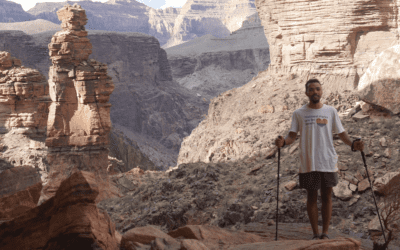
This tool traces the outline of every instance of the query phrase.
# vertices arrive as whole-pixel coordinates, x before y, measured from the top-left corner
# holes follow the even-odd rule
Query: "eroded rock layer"
[[[45,135],[47,119],[47,110],[50,100],[48,96],[48,89],[45,77],[39,71],[21,66],[21,60],[11,57],[10,52],[0,52],[0,128],[0,133],[6,133],[13,129],[17,132],[35,137],[42,137]]]
[[[7,222],[0,224],[0,249],[5,250],[17,249],[21,250],[36,249],[93,249],[114,250],[118,249],[118,245],[115,234],[115,225],[106,213],[97,209],[95,202],[100,192],[96,176],[94,173],[85,171],[78,171],[62,182],[55,196],[45,202],[41,205],[28,210],[24,215]]]
[[[40,203],[53,196],[63,180],[69,177],[72,173],[83,169],[95,173],[100,189],[98,200],[113,197],[113,191],[110,187],[107,174],[108,158],[109,134],[111,126],[110,115],[110,109],[111,105],[108,101],[114,87],[111,77],[107,76],[107,66],[92,59],[88,60],[92,47],[84,27],[87,21],[85,11],[77,4],[73,6],[67,5],[56,13],[62,22],[62,30],[54,35],[49,45],[50,55],[52,62],[49,72],[49,91],[52,102],[49,109],[49,117],[47,127],[47,135],[46,144],[49,148],[47,159],[50,166],[49,183],[44,187]]]
[[[227,37],[234,31],[240,28],[243,21],[249,16],[256,12],[254,2],[254,0],[188,0],[183,6],[176,18],[171,36],[167,43],[163,45],[163,48],[167,48],[181,44],[194,38],[209,34],[218,37]]]
[[[331,89],[335,91],[351,90],[357,87],[358,81],[377,54],[397,43],[398,39],[397,24],[398,1],[385,0],[379,1],[333,1],[329,0],[311,1],[286,0],[282,1],[266,0],[255,0],[256,6],[270,46],[271,62],[268,72],[276,74],[295,74],[299,75],[316,76],[321,80]]]

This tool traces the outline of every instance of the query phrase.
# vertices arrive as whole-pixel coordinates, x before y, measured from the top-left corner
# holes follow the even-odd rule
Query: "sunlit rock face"
[[[332,1],[328,0],[308,1],[286,0],[282,1],[266,0],[256,0],[255,2],[270,48],[271,58],[270,73],[279,74],[289,74],[304,75],[308,77],[317,77],[327,85],[323,88],[335,91],[353,90],[357,85],[359,80],[365,72],[369,65],[379,53],[397,43],[398,39],[398,20],[397,16],[399,1],[384,0],[378,1],[361,0],[357,1]]]
[[[61,182],[77,171],[84,170],[95,173],[99,185],[100,193],[97,200],[113,197],[116,193],[110,187],[107,173],[108,159],[109,134],[111,126],[109,97],[114,88],[112,80],[107,74],[107,65],[88,58],[92,51],[92,47],[84,27],[87,21],[85,11],[77,4],[73,6],[67,5],[56,13],[61,21],[63,30],[56,33],[48,46],[52,64],[49,71],[49,92],[52,102],[49,108],[49,116],[47,126],[47,132],[46,145],[49,149],[47,159],[50,165],[49,182],[43,189],[40,203],[53,196],[58,188]]]
[[[163,48],[167,48],[178,45],[185,42],[204,35],[210,34],[217,37],[227,37],[234,31],[238,29],[242,26],[242,22],[246,20],[246,18],[256,12],[254,1],[255,0],[188,0],[182,8],[179,14],[176,18],[171,36],[167,43],[162,46]]]
[[[27,68],[21,65],[21,60],[12,57],[10,52],[0,52],[0,133],[6,133],[12,129],[17,133],[25,134],[31,137],[41,137],[45,136],[47,117],[47,111],[50,100],[48,96],[48,88],[46,79],[38,70]]]

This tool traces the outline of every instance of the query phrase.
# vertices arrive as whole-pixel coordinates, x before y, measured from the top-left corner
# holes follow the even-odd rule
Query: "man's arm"
[[[346,144],[350,146],[352,146],[352,142],[349,136],[346,132],[345,130],[344,132],[343,132],[339,134],[338,135],[341,140]]]

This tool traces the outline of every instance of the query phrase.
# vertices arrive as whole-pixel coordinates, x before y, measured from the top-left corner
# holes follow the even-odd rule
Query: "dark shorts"
[[[326,172],[312,171],[314,172],[304,173],[299,173],[299,180],[300,188],[302,188],[312,190],[317,190],[323,188],[336,186],[338,183],[338,173],[336,172]]]

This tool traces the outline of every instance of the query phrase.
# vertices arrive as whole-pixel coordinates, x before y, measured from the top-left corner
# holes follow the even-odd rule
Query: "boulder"
[[[349,238],[338,237],[334,239],[321,241],[299,240],[283,240],[273,241],[255,234],[246,232],[229,230],[207,225],[188,225],[172,231],[167,234],[152,226],[140,227],[132,229],[127,232],[122,236],[121,245],[121,249],[157,249],[186,250],[231,249],[239,250],[278,249],[288,249],[292,250],[309,249],[328,249],[332,250],[347,249],[351,249],[358,250],[361,244],[359,241]]]
[[[334,188],[333,186],[333,191],[334,195],[342,200],[346,201],[351,199],[352,195],[352,190],[349,189],[349,182],[345,180],[340,179],[338,183]]]
[[[363,101],[377,105],[391,111],[395,114],[400,114],[400,108],[398,104],[400,102],[400,91],[399,82],[400,74],[397,69],[399,65],[400,53],[399,51],[400,45],[395,45],[395,46],[388,48],[380,53],[370,64],[365,74],[360,79],[357,90],[360,97]]]
[[[323,249],[328,250],[351,249],[358,250],[361,245],[359,241],[349,238],[342,238],[338,239],[327,240],[315,241],[298,240],[276,241],[266,242],[261,243],[245,244],[237,246],[230,249],[235,250],[256,250],[260,249],[271,250],[312,250]]]
[[[94,173],[83,171],[73,173],[68,179],[63,180],[54,196],[39,206],[26,211],[23,215],[9,221],[0,224],[0,249],[5,250],[10,250],[17,249],[21,250],[38,249],[91,249],[118,250],[117,236],[115,234],[115,226],[106,212],[99,211],[94,202],[99,194],[99,187]]]
[[[400,172],[388,172],[382,177],[378,178],[374,181],[373,190],[375,192],[381,195],[384,195],[384,191],[387,189],[389,182],[390,184],[392,179],[393,179],[393,183],[397,179],[399,178]]]
[[[107,66],[92,59],[88,60],[92,47],[84,27],[87,21],[85,10],[78,5],[70,6],[69,4],[57,11],[63,30],[58,32],[53,36],[49,45],[49,53],[52,63],[49,72],[49,92],[52,102],[49,108],[49,116],[47,126],[46,146],[49,148],[47,158],[50,167],[49,176],[49,182],[44,186],[40,202],[52,197],[58,189],[60,183],[76,171],[85,170],[95,173],[99,187],[100,193],[97,197],[97,201],[108,198],[119,197],[118,191],[110,182],[107,171],[108,159],[109,134],[111,127],[109,97],[114,88],[113,80],[107,74]]]
[[[138,243],[145,245],[159,245],[157,246],[164,245],[172,245],[176,247],[171,249],[179,249],[179,242],[169,235],[156,228],[152,226],[142,227],[134,228],[128,231],[122,236],[121,243],[121,248],[129,249],[129,245]],[[156,249],[162,249],[161,247]]]

